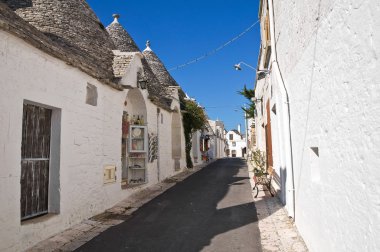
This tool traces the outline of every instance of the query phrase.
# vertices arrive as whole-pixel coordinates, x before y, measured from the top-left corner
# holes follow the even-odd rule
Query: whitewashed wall
[[[296,197],[296,224],[310,251],[380,251],[380,197],[380,174],[377,169],[380,164],[380,75],[379,69],[380,41],[380,2],[375,0],[353,1],[309,1],[282,2],[274,1],[278,60],[283,77],[289,91],[290,99],[291,121]],[[311,147],[319,147],[319,157],[312,151]],[[281,103],[277,102],[277,108],[281,113]],[[273,87],[280,83],[273,80]]]
[[[225,137],[227,139],[228,149],[230,150],[229,157],[232,157],[232,151],[235,150],[236,152],[236,157],[243,157],[242,149],[246,147],[246,143],[244,139],[242,139],[239,135],[232,131],[228,131]],[[229,140],[229,135],[232,134],[233,134],[233,141]],[[232,144],[232,142],[236,142],[236,146],[234,147]]]
[[[201,131],[195,131],[197,132],[193,133],[192,140],[192,144],[191,155],[193,163],[194,166],[199,165],[203,163],[202,156],[202,154],[200,150],[200,144],[202,143],[200,139],[201,137]]]
[[[281,200],[284,204],[286,203],[285,194],[285,179],[286,177],[284,167],[281,166],[281,160],[282,150],[279,132],[281,125],[281,108],[281,101],[278,97],[277,92],[277,84],[272,84],[274,78],[271,75],[256,82],[255,97],[262,99],[256,103],[257,116],[256,119],[256,139],[257,143],[256,148],[266,153],[266,140],[265,125],[267,125],[267,113],[266,104],[269,99],[272,140],[272,144],[273,166],[276,178],[274,179],[272,184],[273,186],[279,194]],[[275,104],[276,108],[276,114],[272,109]],[[262,65],[259,69],[263,69]]]
[[[0,74],[1,78],[0,121],[0,146],[1,150],[0,159],[0,203],[0,221],[1,225],[0,236],[0,251],[21,251],[50,236],[103,211],[128,196],[136,190],[121,190],[121,122],[123,106],[128,91],[117,91],[103,84],[63,62],[43,53],[19,39],[12,36],[0,30]],[[61,110],[60,179],[60,214],[39,218],[28,224],[20,223],[20,172],[22,121],[23,105],[24,99],[56,108]],[[174,173],[173,169],[168,168],[172,159],[167,150],[171,150],[171,146],[165,146],[167,136],[170,136],[170,126],[169,113],[164,112],[164,119],[160,140],[161,154],[160,159],[163,178]],[[104,165],[117,165],[117,182],[103,185],[103,169]],[[91,106],[85,103],[87,82],[97,87],[98,97],[97,106]],[[148,102],[147,107],[149,130],[156,131],[157,107]],[[139,188],[148,186],[157,182],[157,162],[149,164],[148,171],[149,183]],[[147,95],[143,90],[145,99]]]
[[[211,140],[211,144],[210,148],[212,149],[212,159],[217,159],[225,157],[225,151],[224,132],[224,127],[223,122],[220,121],[208,120],[208,122],[213,131],[213,134]]]

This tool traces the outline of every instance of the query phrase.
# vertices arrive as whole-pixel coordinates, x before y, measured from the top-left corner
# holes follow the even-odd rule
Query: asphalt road
[[[149,251],[176,252],[199,251],[216,251],[220,252],[247,251],[252,252],[261,251],[260,237],[255,206],[252,199],[246,163],[241,159],[235,158],[228,158],[216,161],[178,184],[142,207],[138,211],[134,212],[132,217],[126,221],[105,231],[75,251]]]

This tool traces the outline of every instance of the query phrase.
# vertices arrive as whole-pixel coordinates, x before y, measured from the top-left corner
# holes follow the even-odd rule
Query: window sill
[[[35,224],[46,221],[53,218],[59,215],[56,213],[49,213],[39,216],[37,216],[33,218],[21,221],[21,225],[24,226],[28,225]]]

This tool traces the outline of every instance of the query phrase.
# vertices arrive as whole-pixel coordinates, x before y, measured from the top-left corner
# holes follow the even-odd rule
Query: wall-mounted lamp
[[[267,70],[263,70],[257,69],[250,65],[242,61],[243,62],[239,62],[239,63],[234,65],[235,70],[240,71],[242,70],[242,66],[241,66],[242,64],[256,71],[258,74],[263,73],[267,74],[271,71]]]
[[[252,96],[251,101],[255,103],[260,102],[262,102],[262,98],[253,97]]]
[[[140,72],[138,72],[137,83],[137,87],[143,90],[147,88],[147,85],[148,81],[145,77],[141,76]]]

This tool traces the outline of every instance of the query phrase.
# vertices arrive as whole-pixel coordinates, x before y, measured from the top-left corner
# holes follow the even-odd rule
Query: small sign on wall
[[[104,167],[104,171],[103,182],[105,184],[112,183],[116,182],[116,166],[112,165],[108,165]]]

